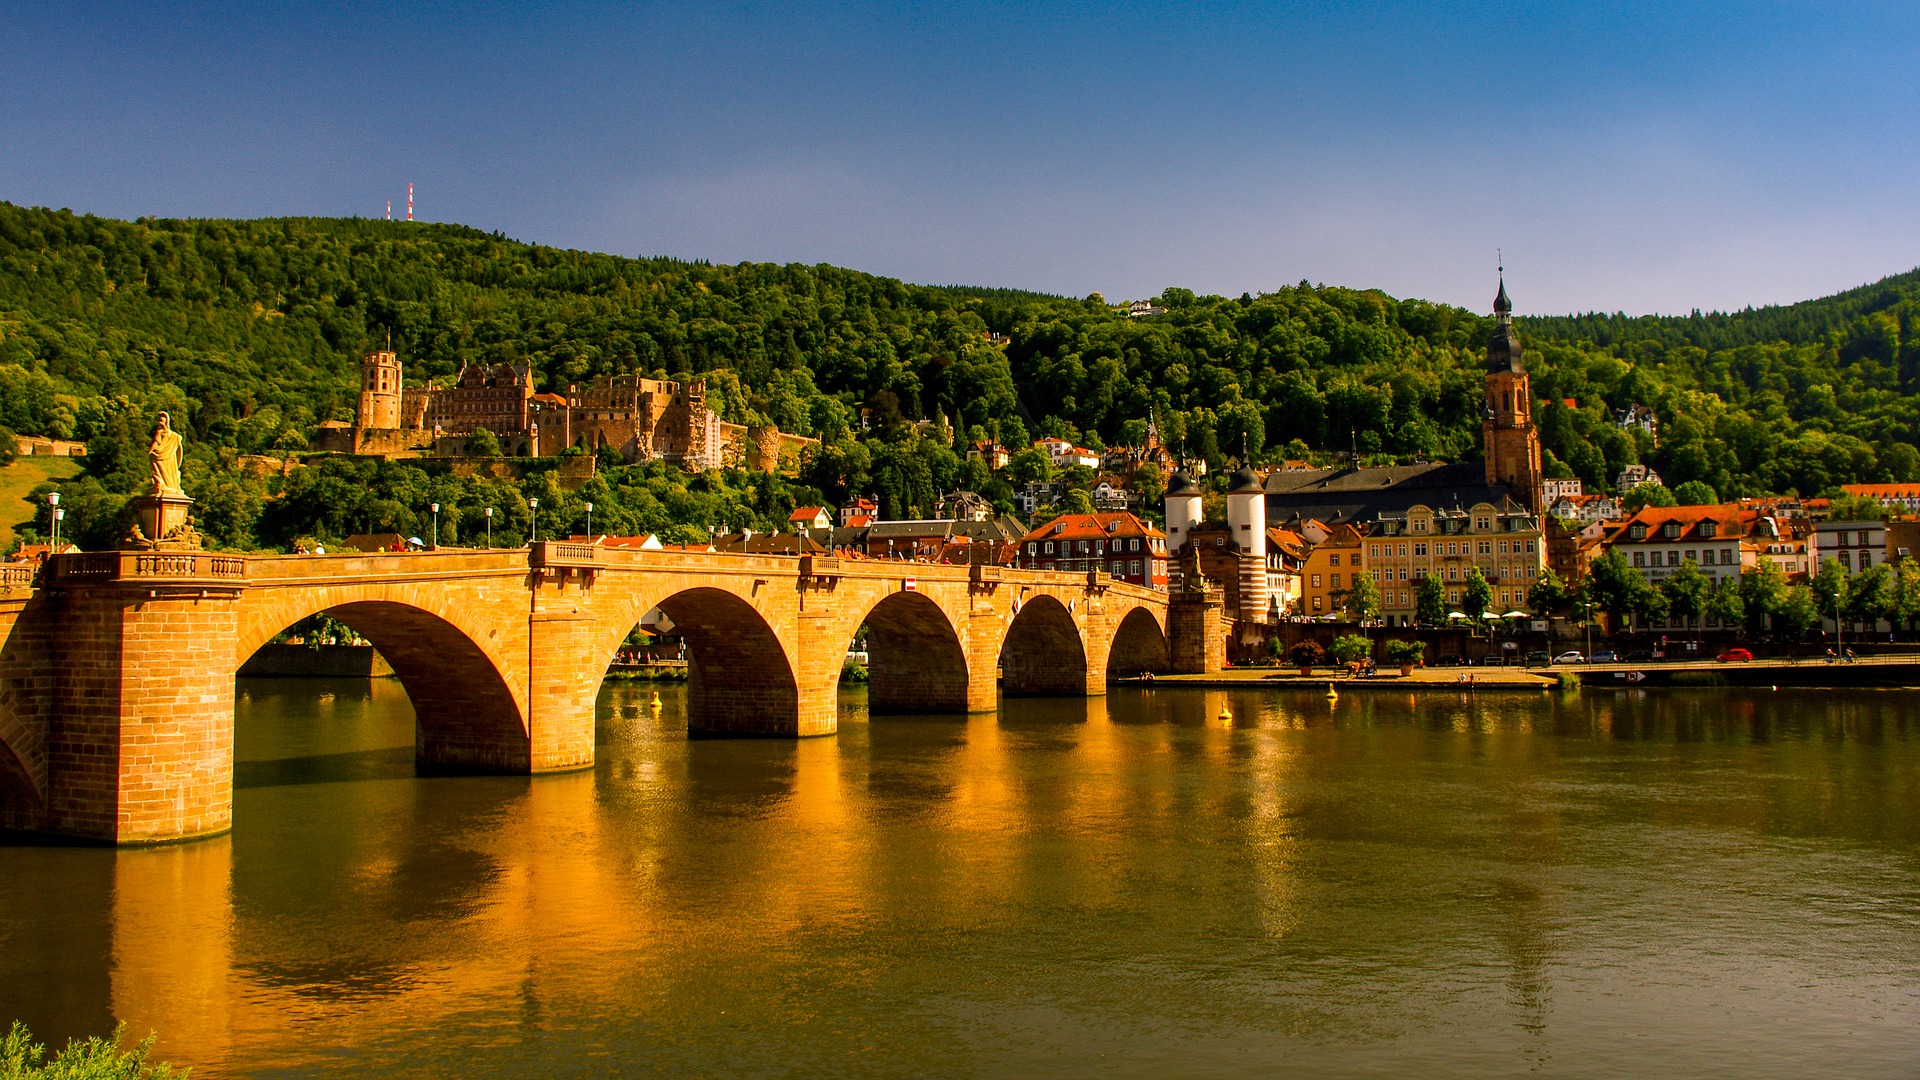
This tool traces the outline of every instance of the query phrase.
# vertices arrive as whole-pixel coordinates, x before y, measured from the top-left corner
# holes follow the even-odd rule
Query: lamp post
[[[484,514],[486,521],[486,535],[487,547],[491,549],[491,521],[494,514],[494,508],[489,507],[485,509]]]
[[[539,501],[536,497],[528,500],[528,504],[532,517],[532,533],[530,543],[537,543],[538,537],[538,523],[537,512]]]
[[[590,500],[584,504],[587,517],[587,526],[586,533],[588,542],[591,543],[593,539],[592,526],[592,514],[594,509],[594,505]]]
[[[63,511],[58,507],[62,496],[57,492],[47,494],[47,502],[50,508],[50,516],[52,535],[52,553],[57,553],[59,549],[59,541],[60,523],[64,515]]]
[[[431,548],[437,551],[437,521],[440,505],[436,502],[429,505],[433,516],[432,531],[431,535],[432,543]]]

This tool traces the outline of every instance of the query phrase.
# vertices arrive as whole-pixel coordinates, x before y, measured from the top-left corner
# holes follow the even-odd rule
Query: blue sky
[[[1920,265],[1920,6],[1746,3],[1722,4],[1457,4],[843,5],[306,5],[293,12],[244,7],[0,6],[0,199],[119,216],[379,215],[415,182],[420,216],[500,230],[519,239],[626,254],[836,264],[921,282],[987,284],[1134,299],[1172,285],[1234,295],[1307,279],[1487,308],[1496,247],[1503,249],[1519,311],[1722,309],[1811,298]]]

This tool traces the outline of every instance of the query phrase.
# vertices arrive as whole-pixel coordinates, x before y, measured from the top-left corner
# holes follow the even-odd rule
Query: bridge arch
[[[1000,646],[1000,667],[1003,692],[1013,695],[1082,695],[1087,693],[1088,661],[1084,638],[1072,612],[1061,601],[1043,593],[1024,599],[1010,623]]]
[[[863,622],[868,630],[869,713],[967,712],[970,675],[967,654],[956,625],[944,606],[923,592],[890,592],[853,620],[845,635],[849,639]]]
[[[605,628],[598,671],[604,672],[632,628],[656,607],[671,620],[674,632],[687,642],[688,698],[687,719],[689,734],[792,734],[799,712],[798,687],[786,645],[761,611],[746,598],[729,589],[710,585],[694,585],[661,595],[644,595],[623,608],[623,616]],[[841,657],[832,657],[836,672]]]
[[[313,615],[324,614],[344,624],[369,641],[388,662],[410,698],[416,714],[416,755],[420,765],[474,771],[526,772],[531,764],[531,744],[521,705],[502,668],[473,635],[444,616],[397,599],[378,597],[347,599],[330,595],[284,601],[255,620],[235,651],[236,671],[271,637]],[[276,623],[278,627],[263,634],[259,628]]]
[[[1136,677],[1147,672],[1163,673],[1171,670],[1171,652],[1168,637],[1155,612],[1145,605],[1134,605],[1115,626],[1108,654],[1106,673],[1109,680]]]

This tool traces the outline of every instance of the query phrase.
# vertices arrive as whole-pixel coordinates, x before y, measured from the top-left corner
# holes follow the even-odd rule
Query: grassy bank
[[[35,486],[50,480],[64,480],[77,476],[82,470],[82,462],[70,457],[30,456],[17,458],[14,463],[0,468],[0,552],[12,546],[17,527],[30,523],[37,508],[27,497]]]

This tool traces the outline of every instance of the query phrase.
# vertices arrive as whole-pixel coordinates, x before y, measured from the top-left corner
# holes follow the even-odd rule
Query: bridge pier
[[[232,812],[234,673],[237,614],[233,590],[112,588],[69,592],[59,602],[54,642],[55,684],[49,734],[47,829],[68,835],[117,843],[152,842],[218,834],[230,828]]]
[[[596,706],[600,680],[581,677],[598,663],[599,625],[591,616],[574,611],[559,613],[535,612],[530,616],[529,631],[527,704],[528,770],[537,773],[589,768],[594,763]]]

